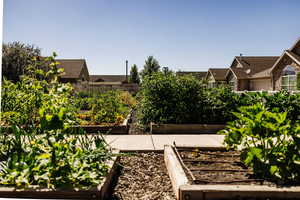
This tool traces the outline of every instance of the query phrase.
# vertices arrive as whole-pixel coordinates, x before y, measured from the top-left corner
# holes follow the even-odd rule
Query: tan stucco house
[[[277,56],[244,56],[236,56],[233,61],[226,75],[226,79],[227,83],[231,86],[233,90],[238,91],[249,91],[268,90],[272,90],[272,85],[270,73],[272,67],[279,57]]]
[[[300,71],[300,37],[296,42],[289,50],[285,50],[278,60],[276,61],[271,70],[272,88],[274,90],[279,90],[284,89],[294,91],[292,90],[297,90],[296,85],[296,76]]]
[[[228,71],[228,68],[209,68],[208,73],[207,71],[206,76],[205,78],[208,83],[208,87],[215,87],[221,84],[225,84],[227,83],[226,79],[226,75]]]

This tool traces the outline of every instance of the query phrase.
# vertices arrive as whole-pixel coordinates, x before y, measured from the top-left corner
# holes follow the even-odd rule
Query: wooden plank
[[[85,130],[86,133],[92,133],[96,134],[99,132],[103,134],[107,134],[105,133],[112,134],[128,134],[129,126],[127,125],[112,125],[108,126],[98,125],[75,125],[77,126],[72,126],[67,130],[65,131],[68,133],[75,134],[79,134],[81,129]],[[11,132],[12,132],[11,127],[7,126],[5,127],[0,127],[0,132],[6,132],[4,131]]]
[[[126,125],[105,126],[97,125],[82,125],[80,126],[73,126],[69,128],[71,129],[70,131],[75,134],[77,133],[82,129],[86,131],[86,133],[95,133],[95,134],[99,132],[105,134],[107,133],[112,134],[128,134],[128,126]]]
[[[300,200],[300,187],[274,187],[255,185],[181,185],[179,191],[180,189],[180,199],[185,200],[185,199],[194,200],[208,200],[231,199],[241,199],[245,198],[254,199],[289,199]]]
[[[109,199],[112,193],[112,189],[111,184],[113,181],[115,177],[116,179],[117,173],[117,169],[119,165],[119,162],[118,164],[120,157],[118,156],[116,156],[112,158],[113,159],[108,161],[109,170],[110,168],[109,172],[102,183],[97,187],[100,192],[100,199],[102,200]],[[117,155],[118,154],[121,152],[118,150],[113,150],[113,154]]]
[[[117,162],[119,158],[117,155],[108,161],[109,171],[107,175],[103,180],[101,184],[96,187],[94,187],[89,190],[81,190],[77,191],[64,189],[56,189],[54,190],[42,188],[18,189],[11,187],[0,187],[0,198],[23,198],[46,199],[94,199],[103,200],[108,198],[111,193],[111,183],[113,178],[117,172]],[[113,154],[118,154],[120,150],[113,150]]]
[[[150,123],[150,132],[153,134],[215,134],[226,127],[226,125],[220,124],[158,124]]]
[[[173,150],[171,146],[167,145],[164,148],[164,158],[167,170],[172,184],[173,190],[178,200],[179,198],[179,187],[188,183],[188,180],[182,167],[178,160],[178,159]]]

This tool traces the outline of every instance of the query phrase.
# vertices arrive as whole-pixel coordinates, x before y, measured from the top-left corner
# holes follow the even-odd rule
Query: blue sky
[[[175,70],[182,70],[197,71],[206,70],[211,67],[228,67],[235,56],[241,53],[246,56],[280,55],[284,49],[289,48],[300,35],[300,0],[254,0],[248,1],[240,0],[124,0],[4,0],[3,35],[4,42],[19,41],[39,46],[45,56],[54,51],[58,53],[58,58],[86,58],[90,74],[125,74],[125,60],[129,59],[129,65],[136,64],[141,70],[147,56],[152,55],[160,62],[161,66],[165,66]]]

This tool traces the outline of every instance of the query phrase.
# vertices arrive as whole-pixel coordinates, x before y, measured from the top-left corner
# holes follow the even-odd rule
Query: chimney
[[[128,60],[126,60],[126,82],[128,82]]]

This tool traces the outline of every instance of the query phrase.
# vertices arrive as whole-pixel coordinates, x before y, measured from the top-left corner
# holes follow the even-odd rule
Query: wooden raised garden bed
[[[81,132],[81,130],[83,130],[87,133],[100,133],[98,132],[105,134],[105,133],[112,134],[128,134],[129,129],[129,125],[131,118],[131,116],[132,112],[130,112],[125,119],[122,124],[116,124],[96,125],[80,125],[72,126],[67,130],[68,134],[70,132],[74,134],[77,134]],[[0,126],[0,132],[4,132],[7,131],[11,132],[11,127],[9,126]]]
[[[150,123],[150,132],[153,134],[215,134],[219,131],[225,128],[226,125],[221,124],[160,124]]]
[[[122,124],[117,124],[99,125],[83,125],[73,126],[72,125],[71,130],[73,133],[77,133],[82,129],[87,133],[99,133],[118,134],[128,134],[129,129],[129,125],[131,118],[132,111],[130,111],[126,118],[123,122]]]
[[[228,151],[224,148],[191,148],[181,147],[165,146],[164,157],[167,169],[172,183],[173,189],[178,200],[206,200],[235,199],[244,200],[267,199],[271,200],[288,199],[300,199],[300,186],[279,186],[272,182],[254,177],[253,172],[244,166],[240,161],[239,156],[239,152]]]
[[[119,156],[116,156],[107,162],[109,169],[108,173],[100,185],[89,190],[79,190],[79,191],[64,189],[56,189],[54,190],[42,188],[18,189],[10,187],[0,187],[0,198],[23,198],[46,199],[95,199],[102,200],[109,199],[112,192],[112,186],[111,186],[113,179],[117,174],[117,172]],[[120,150],[113,150],[113,154],[118,154]]]

